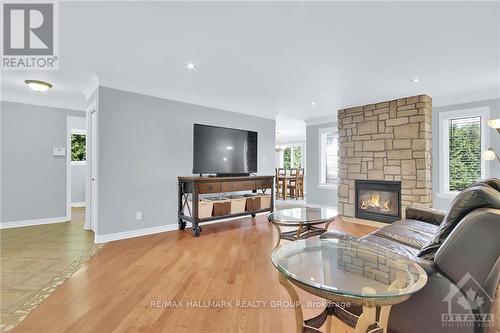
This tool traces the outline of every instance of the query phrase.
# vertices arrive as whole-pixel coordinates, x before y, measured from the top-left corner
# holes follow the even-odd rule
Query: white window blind
[[[481,164],[481,116],[448,119],[449,135],[449,191],[460,191],[481,178],[481,173],[482,169]]]
[[[338,134],[336,130],[334,131],[332,130],[321,134],[321,184],[338,184]]]

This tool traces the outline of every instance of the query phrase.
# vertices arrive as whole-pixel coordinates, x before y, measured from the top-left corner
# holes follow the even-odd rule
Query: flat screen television
[[[251,131],[198,124],[194,124],[193,167],[193,173],[198,174],[239,175],[243,175],[257,172],[257,141],[258,133]]]

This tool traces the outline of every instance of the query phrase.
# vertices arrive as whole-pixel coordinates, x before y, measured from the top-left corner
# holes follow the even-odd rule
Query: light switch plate
[[[66,149],[64,148],[53,147],[53,155],[56,156],[66,156]]]

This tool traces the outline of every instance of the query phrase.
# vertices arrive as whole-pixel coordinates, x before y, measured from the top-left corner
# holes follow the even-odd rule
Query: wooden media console
[[[232,177],[195,177],[178,177],[178,219],[179,229],[183,231],[186,226],[186,222],[191,222],[193,235],[196,237],[200,236],[202,230],[199,224],[205,222],[239,216],[250,215],[254,218],[257,213],[266,212],[272,212],[274,209],[274,176],[254,176]],[[231,214],[204,217],[200,218],[199,213],[198,205],[200,198],[199,194],[215,194],[248,191],[255,193],[261,191],[264,195],[270,189],[270,203],[268,207],[262,207],[252,197],[248,197],[245,211]],[[188,214],[185,215],[186,209]]]

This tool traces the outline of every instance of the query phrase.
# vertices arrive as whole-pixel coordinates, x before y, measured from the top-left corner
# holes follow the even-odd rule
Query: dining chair
[[[299,180],[299,198],[300,196],[303,200],[304,198],[304,188],[305,184],[304,183],[305,172],[304,168],[299,168],[297,173]]]
[[[288,186],[290,197],[296,197],[297,185],[297,168],[291,168],[290,171],[290,176],[295,178],[289,179]]]
[[[284,168],[277,168],[275,169],[276,177],[276,195],[277,199],[280,195],[280,192],[283,197],[284,181],[286,180],[281,179],[280,181],[280,177],[282,177],[286,175],[286,169]]]
[[[302,168],[296,168],[294,174],[295,178],[291,180],[289,185],[288,186],[290,190],[290,196],[295,198],[297,200],[300,198],[304,199],[304,169]]]

